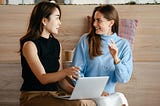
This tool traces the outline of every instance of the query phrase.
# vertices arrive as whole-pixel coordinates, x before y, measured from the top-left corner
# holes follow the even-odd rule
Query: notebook
[[[104,76],[102,77],[83,77],[78,79],[74,89],[71,95],[63,96],[56,96],[59,98],[70,100],[83,99],[96,98],[100,97],[102,93],[104,90],[106,84],[109,78],[108,76]]]

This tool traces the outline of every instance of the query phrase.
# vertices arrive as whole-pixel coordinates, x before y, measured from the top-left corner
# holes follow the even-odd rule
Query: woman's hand
[[[114,60],[114,63],[117,63],[115,64],[119,63],[120,60],[118,56],[118,49],[114,41],[112,40],[111,39],[111,43],[108,45],[110,53],[112,56]]]
[[[103,91],[101,95],[102,96],[110,96],[108,95],[110,94],[105,91]]]
[[[79,75],[78,76],[79,72],[78,74],[79,68],[77,67],[70,67],[65,69],[64,70],[64,71],[66,75],[67,76],[71,79],[74,80],[72,79],[77,79]]]
[[[112,39],[111,42],[108,46],[111,54],[113,58],[117,57],[118,55],[118,49],[114,41]]]

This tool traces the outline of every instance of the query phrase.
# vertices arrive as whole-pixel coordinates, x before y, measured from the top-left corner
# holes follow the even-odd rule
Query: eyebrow
[[[101,19],[101,17],[94,17],[94,19]]]
[[[95,20],[103,20],[100,18],[95,18]]]

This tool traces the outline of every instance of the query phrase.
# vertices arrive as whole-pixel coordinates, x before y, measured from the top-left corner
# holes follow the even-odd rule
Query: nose
[[[95,20],[93,23],[94,28],[96,25],[97,27],[97,22]]]
[[[61,25],[61,21],[59,19],[59,25]]]

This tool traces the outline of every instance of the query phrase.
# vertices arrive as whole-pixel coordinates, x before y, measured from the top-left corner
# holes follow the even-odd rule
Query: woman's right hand
[[[71,79],[73,80],[74,79],[78,78],[79,74],[78,76],[79,72],[78,73],[79,69],[78,67],[71,66],[73,67],[65,68],[64,71],[66,75],[67,76]]]

